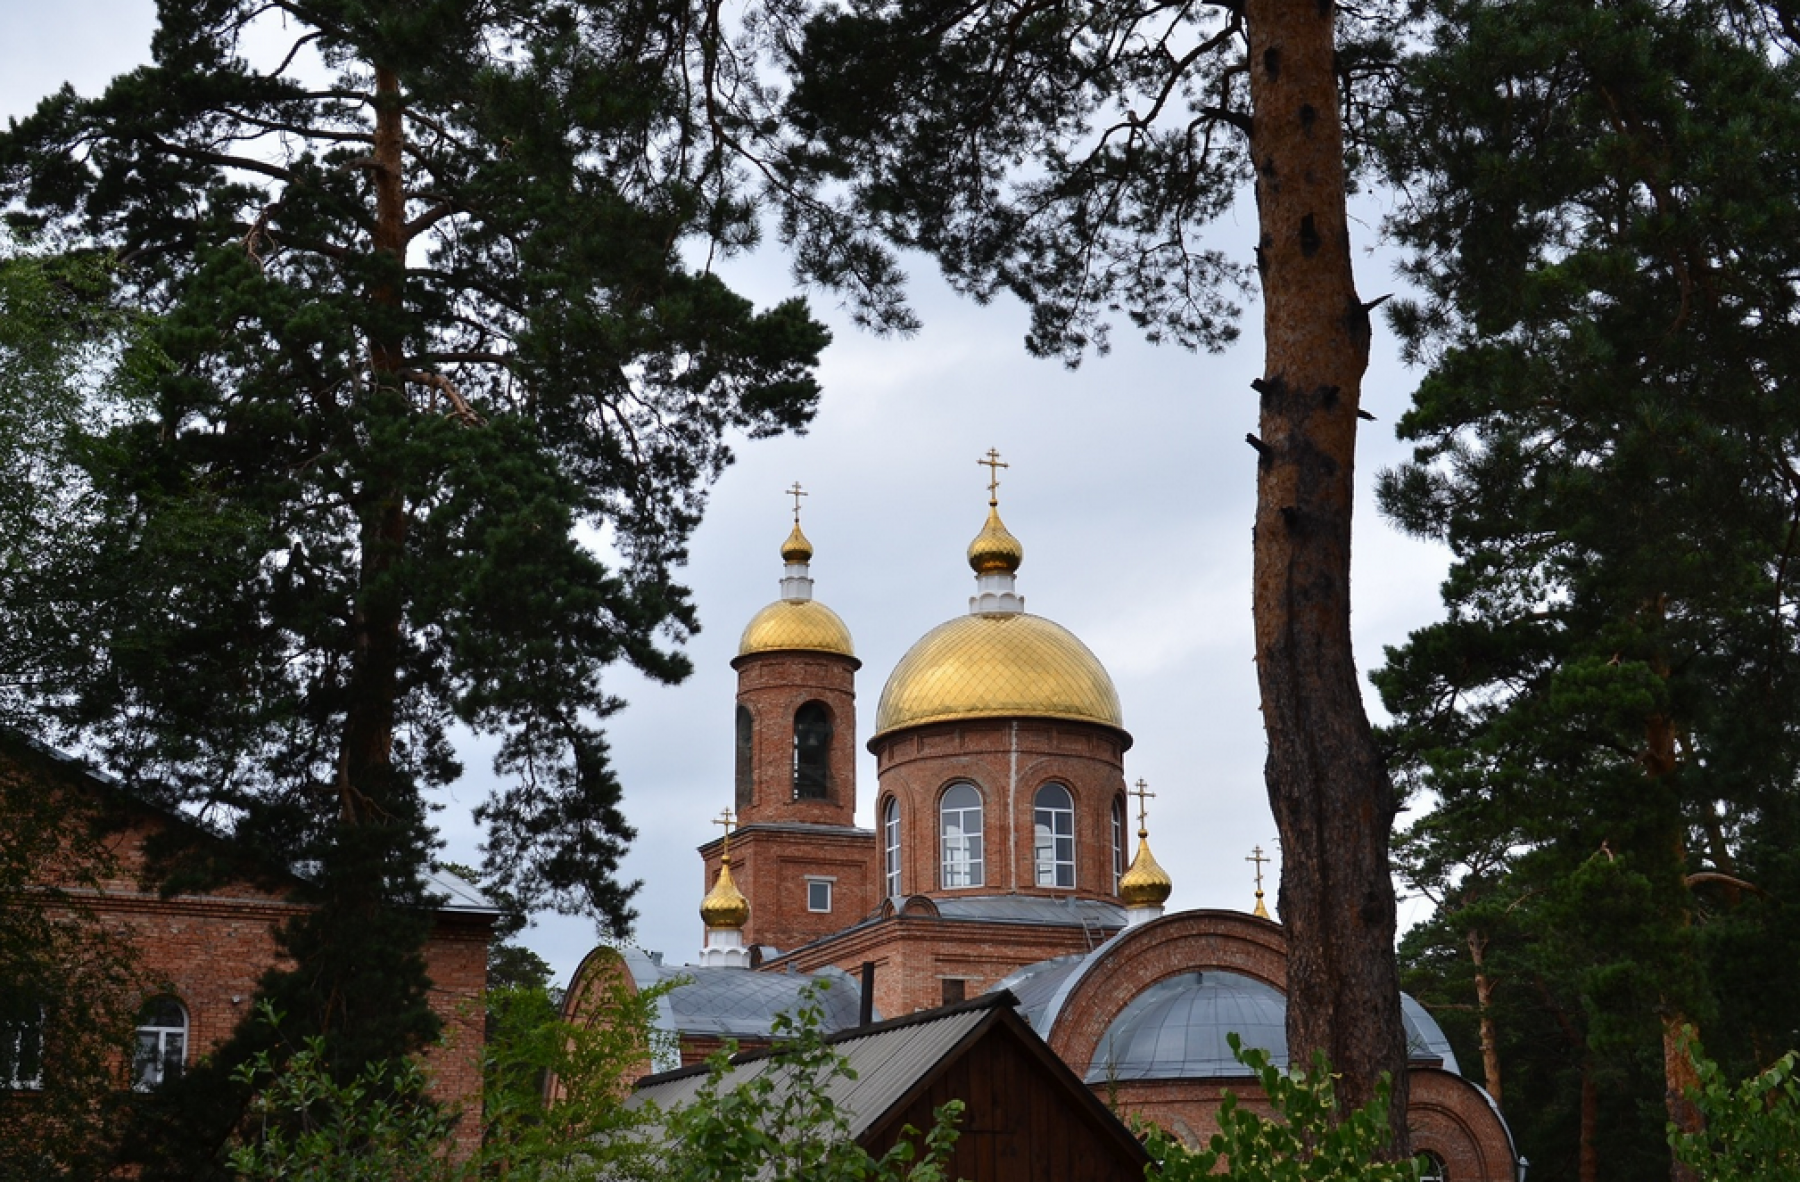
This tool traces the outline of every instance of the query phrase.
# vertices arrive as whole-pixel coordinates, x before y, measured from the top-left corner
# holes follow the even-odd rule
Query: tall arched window
[[[1073,803],[1069,791],[1061,784],[1049,783],[1039,789],[1034,800],[1034,854],[1036,886],[1044,887],[1074,888],[1075,882]]]
[[[735,788],[736,806],[740,813],[754,803],[754,770],[753,766],[754,746],[754,719],[748,707],[741,703],[736,708]]]
[[[1118,893],[1120,883],[1126,868],[1125,823],[1125,807],[1123,799],[1115,797],[1111,810],[1112,889],[1114,894]]]
[[[1444,1159],[1436,1153],[1429,1150],[1418,1152],[1417,1157],[1423,1159],[1420,1182],[1450,1182],[1448,1170]]]
[[[902,893],[900,853],[900,821],[897,800],[891,796],[885,803],[883,818],[885,885],[887,897],[898,898]]]
[[[829,711],[821,702],[807,702],[796,712],[794,728],[793,795],[796,800],[827,799],[829,792],[828,762],[832,733],[832,724]]]
[[[159,997],[147,1002],[139,1016],[133,1067],[133,1083],[136,1090],[147,1091],[180,1077],[184,1066],[189,1017],[180,1002],[171,997]]]
[[[972,784],[962,782],[954,785],[945,793],[940,805],[941,863],[941,886],[946,889],[984,886],[982,797]]]
[[[0,992],[0,1090],[36,1090],[42,1087],[44,1013],[42,1005],[28,992],[8,989]]]

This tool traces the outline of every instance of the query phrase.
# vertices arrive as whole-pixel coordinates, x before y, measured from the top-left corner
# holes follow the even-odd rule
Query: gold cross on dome
[[[799,525],[801,498],[809,494],[801,486],[797,480],[786,492],[794,498],[793,512],[795,525]]]
[[[1262,866],[1272,861],[1265,856],[1258,844],[1253,849],[1253,854],[1244,860],[1253,863],[1255,870],[1255,880],[1257,897],[1261,897],[1263,893],[1263,881]]]
[[[729,840],[735,820],[729,806],[722,810],[720,818],[714,819],[712,823],[723,826],[724,832],[722,851],[722,860],[729,862]]]
[[[1130,794],[1137,796],[1139,801],[1139,837],[1147,837],[1147,826],[1146,822],[1147,812],[1146,799],[1155,798],[1155,794],[1148,791],[1146,781],[1141,778],[1135,784],[1136,791]]]
[[[990,499],[990,506],[997,506],[997,490],[999,483],[998,472],[999,468],[1006,468],[1010,465],[1000,460],[997,449],[990,448],[985,458],[978,459],[978,465],[988,466],[990,470],[990,481],[989,485]]]

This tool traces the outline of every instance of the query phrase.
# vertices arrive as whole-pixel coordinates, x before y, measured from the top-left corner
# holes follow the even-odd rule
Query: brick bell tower
[[[861,920],[878,904],[875,833],[855,827],[855,674],[860,667],[848,628],[837,614],[813,597],[809,563],[814,550],[799,526],[799,500],[805,493],[797,483],[789,492],[795,500],[793,529],[782,547],[781,597],[758,612],[745,627],[733,665],[738,674],[734,805],[740,825],[731,836],[732,872],[751,909],[742,937],[749,948],[787,951]],[[707,886],[713,884],[722,858],[722,840],[701,846]]]

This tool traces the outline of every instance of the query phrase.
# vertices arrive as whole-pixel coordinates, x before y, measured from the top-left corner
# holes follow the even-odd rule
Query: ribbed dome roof
[[[822,651],[851,657],[855,655],[850,632],[841,618],[822,603],[809,599],[783,599],[771,603],[752,617],[741,636],[738,656],[771,651],[796,650]]]
[[[1270,985],[1233,972],[1210,971],[1186,973],[1157,982],[1132,999],[1112,1022],[1101,1039],[1087,1073],[1087,1080],[1198,1079],[1245,1075],[1226,1041],[1228,1033],[1237,1032],[1244,1047],[1268,1051],[1272,1065],[1287,1067],[1284,995]],[[1401,995],[1409,1061],[1442,1061],[1447,1071],[1460,1072],[1440,1027],[1413,998]]]
[[[1094,654],[1065,628],[1047,619],[1022,613],[993,613],[959,616],[930,631],[907,652],[888,679],[876,708],[875,735],[926,723],[988,717],[1035,717],[1085,721],[1123,729],[1119,698],[1109,675]]]

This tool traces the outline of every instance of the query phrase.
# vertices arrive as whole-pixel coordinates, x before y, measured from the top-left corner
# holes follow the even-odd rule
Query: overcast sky
[[[922,259],[912,266],[924,330],[909,340],[873,338],[854,329],[827,296],[813,302],[836,336],[822,366],[823,406],[806,436],[740,443],[737,463],[716,486],[687,571],[705,629],[688,647],[696,674],[676,688],[650,684],[623,670],[607,686],[631,704],[608,728],[637,840],[624,872],[640,879],[638,943],[683,964],[699,949],[702,872],[695,848],[715,833],[708,820],[731,802],[734,674],[728,665],[745,621],[778,594],[779,547],[790,525],[789,484],[805,486],[804,528],[814,545],[815,594],[847,621],[863,664],[858,683],[859,823],[872,825],[873,761],[864,748],[884,678],[916,638],[966,607],[974,583],[963,553],[985,517],[987,469],[976,464],[989,447],[1002,452],[1001,514],[1026,551],[1018,582],[1030,610],[1071,628],[1112,673],[1135,744],[1126,757],[1126,778],[1149,783],[1151,843],[1176,884],[1170,907],[1251,907],[1251,847],[1275,853],[1275,829],[1260,780],[1264,751],[1252,661],[1250,576],[1255,456],[1242,437],[1256,427],[1256,399],[1248,384],[1261,370],[1260,308],[1247,307],[1240,343],[1218,357],[1146,346],[1119,327],[1114,352],[1071,371],[1024,354],[1025,311],[1012,301],[979,308],[948,293]],[[1362,405],[1377,416],[1359,442],[1353,628],[1360,669],[1377,666],[1382,648],[1440,615],[1436,591],[1446,553],[1400,535],[1376,515],[1369,491],[1375,472],[1405,456],[1391,431],[1418,378],[1400,365],[1380,324]],[[141,0],[0,1],[0,114],[20,115],[65,81],[92,95],[114,74],[147,59],[155,9]],[[471,751],[468,777],[439,816],[451,859],[477,861],[470,809],[485,793],[485,761]],[[593,941],[587,921],[546,917],[526,938],[566,977]],[[1395,289],[1389,257],[1371,252],[1382,210],[1367,204],[1356,231],[1358,286],[1366,299]],[[764,304],[791,293],[785,263],[773,253],[728,271],[743,293]],[[1220,243],[1247,259],[1254,229],[1247,214],[1219,227]]]

